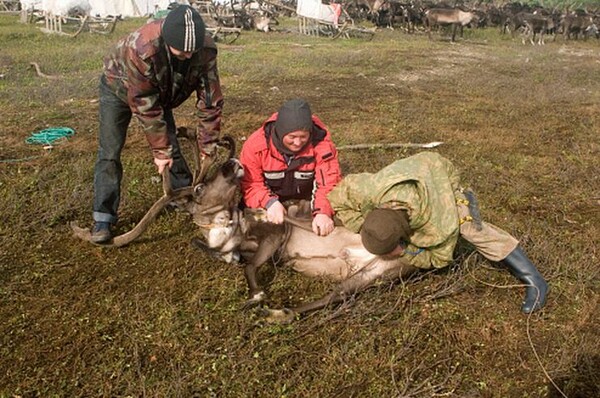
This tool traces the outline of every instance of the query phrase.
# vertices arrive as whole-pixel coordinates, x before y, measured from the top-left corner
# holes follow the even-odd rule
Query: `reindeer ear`
[[[245,171],[244,173],[244,169],[240,162],[236,160],[238,164],[238,168],[236,174],[236,178],[240,180],[244,177]]]
[[[243,177],[244,173],[243,167],[239,161],[234,158],[230,158],[222,167],[222,172],[224,177],[228,179],[240,179]]]

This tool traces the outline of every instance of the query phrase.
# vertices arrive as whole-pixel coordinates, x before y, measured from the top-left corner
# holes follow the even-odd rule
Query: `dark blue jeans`
[[[125,143],[128,127],[132,117],[132,113],[127,103],[116,96],[106,84],[104,75],[100,80],[99,133],[98,138],[99,146],[94,175],[94,188],[93,219],[97,222],[109,222],[113,224],[117,224],[123,169],[120,157]],[[172,155],[173,165],[170,170],[171,184],[173,189],[191,185],[192,181],[192,175],[182,155],[176,135],[176,126],[172,111],[165,109],[164,116],[167,126],[169,139],[173,149]]]

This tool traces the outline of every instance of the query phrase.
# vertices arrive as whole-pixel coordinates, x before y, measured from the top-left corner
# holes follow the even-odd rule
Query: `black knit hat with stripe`
[[[180,51],[189,52],[194,52],[202,48],[206,29],[205,25],[198,11],[191,7],[186,5],[180,5],[168,13],[162,25],[162,37],[167,45]]]

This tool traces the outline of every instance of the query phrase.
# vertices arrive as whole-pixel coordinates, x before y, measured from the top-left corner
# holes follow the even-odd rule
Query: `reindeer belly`
[[[285,256],[295,270],[305,275],[314,277],[325,276],[338,280],[342,280],[348,278],[353,272],[356,265],[347,261],[347,248],[354,248],[358,250],[363,250],[359,234],[356,234],[342,227],[337,227],[331,234],[325,237],[320,237],[311,232],[298,228],[293,229],[285,250]]]
[[[440,17],[436,22],[440,25],[447,25],[452,24],[458,22],[454,19],[452,19],[444,17]]]

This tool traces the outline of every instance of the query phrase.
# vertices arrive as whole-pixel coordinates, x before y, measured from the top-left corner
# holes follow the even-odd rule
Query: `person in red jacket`
[[[248,138],[241,149],[240,160],[244,169],[244,176],[241,183],[244,203],[246,207],[266,209],[268,221],[277,224],[282,224],[286,213],[285,201],[296,199],[310,200],[313,217],[312,228],[318,236],[326,236],[334,230],[333,210],[326,196],[341,179],[341,175],[336,148],[331,139],[331,135],[327,128],[317,116],[312,114],[309,104],[301,99],[293,99],[288,101]]]

